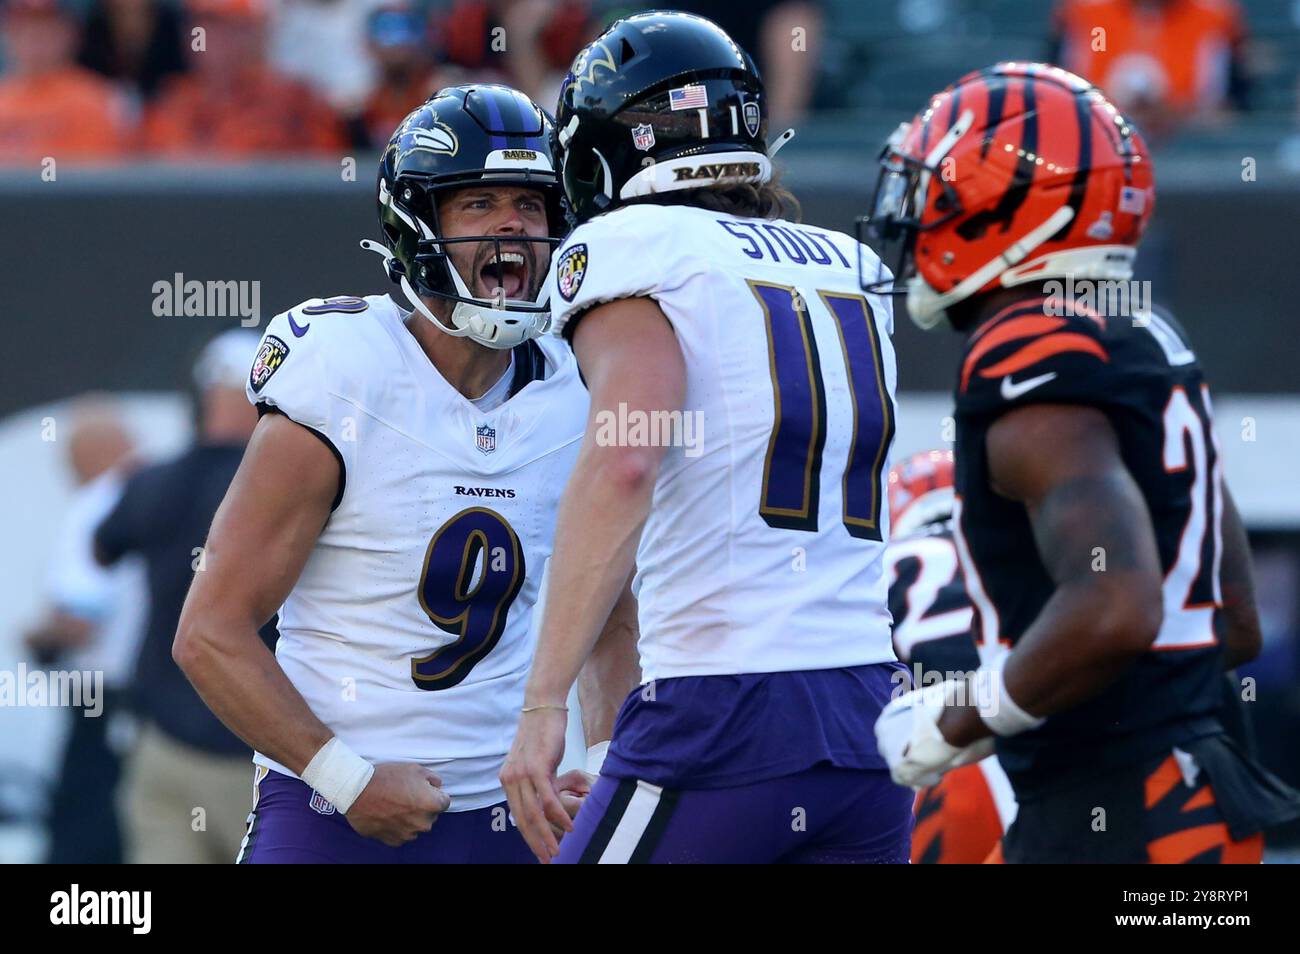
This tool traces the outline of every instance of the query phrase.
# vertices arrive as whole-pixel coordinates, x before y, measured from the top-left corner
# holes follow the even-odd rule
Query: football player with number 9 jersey
[[[1263,828],[1295,814],[1300,801],[1238,750],[1219,723],[1222,670],[1254,656],[1260,641],[1246,537],[1225,482],[1212,424],[1210,395],[1194,351],[1173,318],[1146,306],[1131,265],[1156,199],[1150,156],[1138,132],[1095,87],[1058,67],[1008,62],[971,74],[928,100],[925,111],[897,131],[885,148],[874,207],[865,224],[874,238],[901,250],[894,276],[864,274],[865,289],[904,285],[912,320],[929,329],[946,321],[967,338],[956,384],[955,536],[974,608],[981,667],[971,682],[955,681],[893,701],[876,727],[882,748],[901,784],[931,784],[946,770],[977,758],[993,744],[1020,806],[1002,845],[1006,862],[1258,862]]]
[[[384,243],[362,243],[382,255],[387,277],[400,286],[410,312],[388,296],[315,298],[272,319],[248,378],[248,397],[262,413],[246,456],[215,520],[177,635],[175,656],[213,710],[257,751],[254,802],[240,858],[243,862],[482,863],[532,862],[532,855],[509,820],[498,776],[513,729],[532,652],[532,615],[550,551],[560,490],[576,457],[588,405],[575,362],[561,343],[539,337],[550,320],[542,283],[562,227],[559,187],[548,147],[549,117],[524,95],[506,87],[484,84],[443,89],[411,112],[381,156],[376,198]],[[278,608],[280,636],[274,658],[247,634]],[[607,741],[614,707],[594,705],[585,714],[588,727]],[[569,781],[571,811],[588,782],[577,776]]]
[[[748,55],[710,20],[667,11],[622,19],[580,53],[563,87],[557,114],[557,160],[577,226],[557,252],[551,293],[557,331],[572,344],[591,392],[593,417],[561,507],[548,602],[519,732],[502,777],[521,828],[540,858],[568,862],[908,861],[909,795],[893,785],[871,740],[871,725],[897,683],[882,558],[889,528],[883,483],[893,434],[895,373],[890,300],[857,288],[857,260],[876,256],[844,234],[779,218],[785,194],[772,182],[763,87]],[[548,826],[567,827],[553,795],[563,721],[558,711],[623,576],[635,565],[644,686],[626,699],[598,782],[558,848]]]

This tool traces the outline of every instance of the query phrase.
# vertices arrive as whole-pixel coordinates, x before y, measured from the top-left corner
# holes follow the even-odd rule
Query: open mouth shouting
[[[478,257],[478,266],[476,272],[476,294],[484,298],[514,300],[529,298],[535,273],[535,252],[525,245],[513,245],[508,247],[503,244],[491,243]]]

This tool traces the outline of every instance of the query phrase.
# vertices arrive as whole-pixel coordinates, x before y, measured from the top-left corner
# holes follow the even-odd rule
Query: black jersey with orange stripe
[[[1166,747],[1219,731],[1221,653],[1213,629],[1221,598],[1219,579],[1222,503],[1220,458],[1213,438],[1210,399],[1199,364],[1179,325],[1164,311],[1103,316],[1058,299],[1039,297],[1013,305],[979,327],[968,340],[956,390],[956,485],[959,537],[967,584],[977,611],[976,638],[987,646],[999,642],[1013,646],[1041,611],[1055,588],[1039,555],[1026,508],[993,492],[989,484],[985,440],[989,428],[1002,413],[1031,403],[1084,404],[1103,411],[1115,431],[1123,460],[1141,490],[1151,515],[1163,572],[1164,621],[1154,646],[1116,683],[1078,707],[1052,716],[1037,730],[998,742],[998,753],[1019,795],[1068,784],[1073,774],[1138,761]],[[1105,552],[1094,553],[1098,572],[1104,571]]]

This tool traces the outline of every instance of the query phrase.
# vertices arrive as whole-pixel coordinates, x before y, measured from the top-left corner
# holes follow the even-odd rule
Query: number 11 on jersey
[[[769,364],[775,403],[774,423],[767,450],[759,510],[761,518],[771,527],[813,532],[817,531],[820,477],[826,434],[827,408],[820,356],[808,304],[795,287],[750,280],[748,284],[763,310],[769,349]],[[852,438],[843,474],[843,524],[854,538],[882,541],[881,525],[883,467],[895,428],[892,402],[888,390],[879,334],[869,302],[862,295],[817,291],[818,299],[834,320],[850,390],[852,410]]]

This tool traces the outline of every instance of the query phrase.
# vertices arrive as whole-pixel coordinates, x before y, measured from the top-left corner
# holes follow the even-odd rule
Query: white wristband
[[[1039,727],[1045,722],[1045,718],[1033,716],[1018,705],[1008,692],[1004,680],[1004,668],[1010,653],[1003,653],[992,662],[980,668],[975,675],[974,688],[978,710],[981,718],[996,735],[1006,737]]]
[[[588,748],[587,752],[586,767],[585,771],[591,775],[599,775],[611,741],[607,740],[596,744]]]
[[[374,774],[374,766],[351,750],[338,737],[332,737],[313,757],[300,776],[303,781],[332,804],[340,812],[346,815]]]

